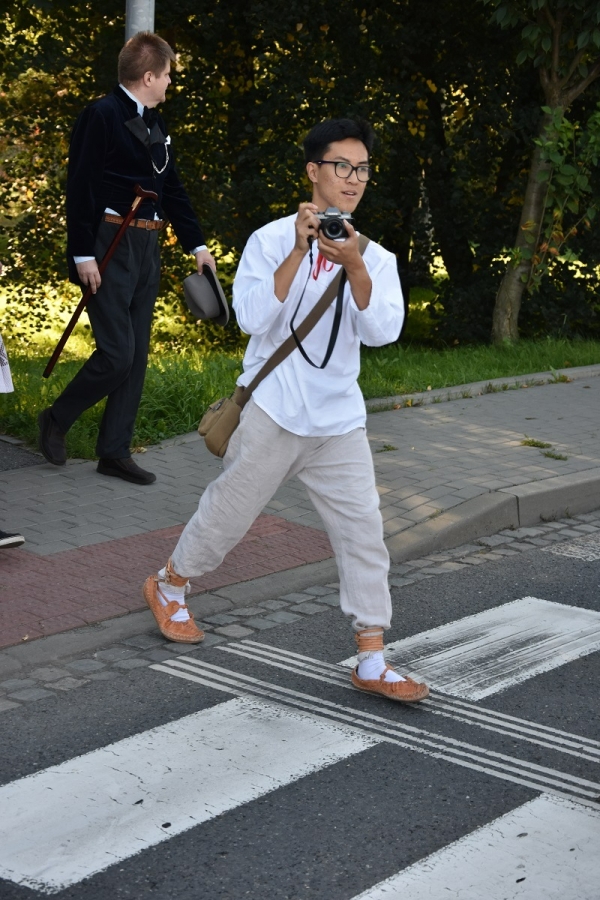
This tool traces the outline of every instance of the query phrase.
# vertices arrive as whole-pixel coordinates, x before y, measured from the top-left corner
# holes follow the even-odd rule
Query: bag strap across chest
[[[234,397],[236,403],[243,408],[248,401],[256,387],[298,346],[299,342],[303,341],[313,329],[329,307],[338,294],[338,291],[343,290],[342,275],[345,281],[345,271],[340,269],[319,300],[305,318],[289,337],[280,345],[266,362],[247,387],[236,390]],[[360,233],[358,237],[360,255],[363,255],[370,240]]]

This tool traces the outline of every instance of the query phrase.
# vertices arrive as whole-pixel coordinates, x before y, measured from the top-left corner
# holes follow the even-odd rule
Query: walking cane
[[[100,275],[102,275],[135,214],[138,207],[143,199],[150,199],[155,202],[159,198],[155,192],[144,190],[140,185],[136,185],[134,189],[136,196],[131,207],[111,243],[98,267]],[[82,312],[92,295],[92,288],[88,286],[84,293],[53,353],[43,373],[43,378],[48,378],[52,372],[55,365]]]

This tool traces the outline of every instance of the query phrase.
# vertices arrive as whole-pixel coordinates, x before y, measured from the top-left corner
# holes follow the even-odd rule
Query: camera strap
[[[283,342],[266,362],[248,386],[242,388],[235,398],[236,402],[243,408],[250,398],[254,389],[298,346],[302,350],[301,341],[305,339],[316,325],[337,295],[336,313],[339,304],[341,317],[343,290],[344,285],[339,286],[343,275],[345,280],[345,272],[341,269],[328,286],[319,300],[294,332]],[[359,251],[363,256],[369,241],[364,235],[359,235]],[[333,345],[330,337],[331,351],[327,350],[325,366],[331,354],[339,329],[339,319],[334,336],[332,328]],[[302,296],[293,316],[296,316]],[[313,265],[311,260],[309,275]]]
[[[333,352],[338,336],[343,309],[343,295],[347,277],[345,270],[341,269],[329,285],[325,293],[296,331],[294,327],[294,323],[302,302],[308,281],[305,285],[291,320],[290,329],[294,341],[303,358],[313,367],[322,369],[326,367]],[[303,325],[319,310],[318,317],[314,319],[309,331],[313,328],[329,306],[333,297],[333,290],[337,285],[336,298],[336,304],[331,332],[324,358],[322,363],[318,364],[312,361],[302,345],[302,340],[309,333],[299,334]],[[358,236],[360,254],[363,255],[369,242],[368,238],[363,235]],[[309,274],[312,269],[312,252]]]

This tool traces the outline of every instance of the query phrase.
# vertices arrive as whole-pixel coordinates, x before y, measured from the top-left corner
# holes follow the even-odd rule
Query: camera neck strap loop
[[[328,363],[336,343],[339,331],[343,309],[343,295],[347,277],[345,270],[341,268],[322,297],[296,331],[294,323],[304,296],[304,289],[290,322],[290,328],[294,342],[304,359],[315,368],[324,369]],[[336,304],[330,337],[323,361],[320,365],[311,360],[301,343],[308,333],[300,333],[302,328],[312,315],[318,311],[318,317],[310,327],[309,332],[330,305],[335,292],[336,298]],[[359,234],[359,253],[363,255],[370,240]]]
[[[343,293],[342,274],[346,279],[346,273],[342,268],[330,283],[319,300],[303,320],[298,327],[277,349],[266,362],[251,382],[235,398],[236,402],[243,408],[250,398],[255,388],[298,346],[305,356],[300,342],[305,339],[322,317],[333,301],[337,296],[336,312],[339,304],[341,316]],[[361,234],[358,237],[360,254],[363,255],[369,242],[368,238]],[[328,345],[325,362],[319,368],[323,368],[331,355],[339,329],[339,320],[336,332],[333,342],[330,353]],[[300,302],[294,313],[294,319],[299,307]]]
[[[298,333],[294,328],[294,323],[304,296],[304,290],[301,296],[290,322],[290,328],[292,336],[298,349],[305,360],[312,366],[320,369],[324,369],[329,361],[337,340],[342,315],[343,305],[343,294],[347,278],[345,270],[342,268],[333,281],[337,284],[335,312],[328,344],[323,361],[320,365],[312,361],[302,345],[301,338]]]

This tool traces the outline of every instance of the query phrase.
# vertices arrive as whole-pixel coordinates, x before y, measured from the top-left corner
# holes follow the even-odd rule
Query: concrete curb
[[[468,500],[434,518],[393,535],[385,541],[393,564],[426,556],[438,551],[451,549],[503,530],[535,525],[541,521],[549,521],[590,512],[600,508],[600,467],[589,470],[493,491]],[[214,592],[215,596],[227,598],[235,607],[263,599],[273,599],[287,592],[305,589],[319,583],[336,582],[338,577],[335,561],[331,559],[232,585]]]
[[[385,541],[393,563],[399,563],[456,547],[502,531],[587,513],[600,509],[600,466],[583,471],[491,491],[466,501],[434,517],[395,534]],[[208,613],[244,607],[256,601],[273,599],[322,584],[334,585],[339,579],[334,559],[328,559],[231,585],[210,593],[197,594],[191,598],[190,606],[199,620]],[[24,663],[41,665],[64,653],[84,652],[153,629],[153,620],[148,610],[143,610],[3,650],[2,655],[7,671]],[[367,405],[386,404],[378,409],[461,398],[502,390],[557,381],[557,373],[537,373],[508,379],[501,379],[399,397],[368,401]],[[570,380],[600,377],[599,365],[563,370]],[[160,447],[201,440],[195,432],[163,441]]]
[[[437,551],[450,549],[506,529],[535,525],[541,521],[551,521],[594,511],[600,507],[600,468],[588,470],[493,491],[468,500],[435,518],[398,533],[385,541],[392,559],[395,563],[428,555]]]
[[[570,381],[600,376],[600,365],[568,368],[552,371],[492,379],[449,387],[382,398],[374,398],[365,401],[368,412],[378,412],[406,406],[413,407],[460,399],[467,399],[480,395],[518,389],[524,387],[540,386],[550,383],[558,383],[566,379]]]
[[[468,500],[426,522],[422,522],[387,539],[386,543],[392,562],[396,563],[422,557],[441,550],[447,550],[508,528],[518,528],[518,505],[515,497],[504,496],[494,491]]]
[[[518,517],[519,527],[532,525],[540,521],[551,521],[594,511],[600,507],[600,467],[581,472],[564,475],[499,490],[499,494],[511,495],[516,498],[518,506]]]

